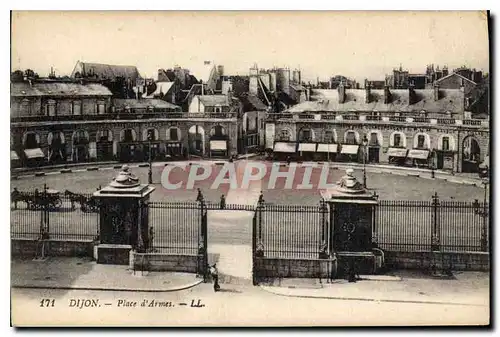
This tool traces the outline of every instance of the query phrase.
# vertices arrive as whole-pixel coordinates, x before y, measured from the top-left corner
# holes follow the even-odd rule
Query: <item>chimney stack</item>
[[[366,79],[365,82],[365,103],[370,103],[370,97],[371,91],[370,84]]]
[[[439,100],[439,86],[440,85],[436,84],[434,86],[434,100],[437,101]]]
[[[391,102],[391,95],[390,90],[388,85],[385,85],[384,88],[384,104],[390,104]]]
[[[341,81],[338,87],[339,103],[341,103],[341,104],[345,102],[346,95],[345,91],[345,87],[343,83],[343,81]]]
[[[412,81],[409,85],[409,104],[414,104],[416,100],[416,94],[414,88],[414,84]]]

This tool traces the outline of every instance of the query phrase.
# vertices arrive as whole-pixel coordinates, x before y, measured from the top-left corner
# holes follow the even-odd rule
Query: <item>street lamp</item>
[[[151,143],[152,133],[149,133],[148,136],[149,145],[148,147],[149,151],[148,160],[149,167],[148,172],[148,183],[150,184],[154,183],[152,181],[152,166],[151,149]]]
[[[363,187],[366,188],[367,188],[366,179],[366,162],[367,150],[368,140],[366,136],[367,135],[364,135],[362,140],[363,150]]]

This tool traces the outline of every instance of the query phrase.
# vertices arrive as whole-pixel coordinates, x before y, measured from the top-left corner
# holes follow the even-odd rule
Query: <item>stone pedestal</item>
[[[146,204],[155,188],[145,184],[140,184],[137,178],[129,172],[128,167],[125,165],[120,173],[109,185],[93,194],[98,199],[100,207],[100,226],[99,230],[100,242],[96,249],[96,258],[98,263],[109,264],[116,264],[129,265],[129,252],[133,249],[139,252],[145,252],[149,247],[149,228],[148,209]]]
[[[341,275],[347,270],[356,267],[356,274],[367,273],[371,274],[376,272],[378,266],[381,264],[378,256],[380,252],[377,248],[377,240],[375,224],[375,207],[378,205],[377,196],[368,192],[356,179],[353,175],[353,170],[347,170],[347,174],[340,180],[336,187],[323,193],[323,197],[325,201],[329,206],[329,226],[328,249],[329,255],[336,259],[339,266],[338,274]]]

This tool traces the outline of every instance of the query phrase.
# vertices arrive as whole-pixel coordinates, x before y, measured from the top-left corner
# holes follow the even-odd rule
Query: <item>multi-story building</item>
[[[442,89],[436,86],[432,89],[390,89],[387,85],[382,91],[369,88],[361,89],[347,89],[341,84],[337,90],[312,90],[310,100],[293,106],[281,114],[269,115],[266,125],[266,148],[278,155],[321,160],[363,161],[404,165],[426,166],[460,172],[468,172],[475,171],[488,152],[489,128],[488,120],[469,119],[466,112],[468,108],[463,89]]]

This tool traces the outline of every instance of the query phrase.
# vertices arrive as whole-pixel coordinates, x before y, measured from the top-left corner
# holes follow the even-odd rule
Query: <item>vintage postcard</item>
[[[10,160],[11,321],[13,326],[226,327],[257,326],[422,326],[461,325],[486,326],[490,324],[490,128],[489,13],[484,11],[446,12],[224,11],[219,12],[133,11],[12,11],[11,15]]]

